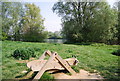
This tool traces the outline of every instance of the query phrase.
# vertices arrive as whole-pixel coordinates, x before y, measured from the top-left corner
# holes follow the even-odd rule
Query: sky
[[[35,4],[40,7],[41,12],[39,13],[41,14],[43,18],[45,18],[44,24],[45,28],[45,30],[54,32],[55,31],[59,31],[61,28],[61,24],[60,26],[61,22],[61,18],[59,17],[58,16],[56,13],[53,13],[52,8],[55,2],[36,2]]]
[[[59,15],[55,14],[57,13],[53,13],[52,8],[55,2],[51,1],[51,2],[46,1],[48,2],[33,2],[37,5],[37,7],[38,5],[41,10],[40,14],[41,14],[43,18],[45,18],[44,24],[45,28],[45,30],[55,32],[56,31],[60,31],[62,29],[61,24],[61,18],[57,16]],[[114,5],[112,4],[116,1],[114,0],[107,0],[111,6],[112,5]]]

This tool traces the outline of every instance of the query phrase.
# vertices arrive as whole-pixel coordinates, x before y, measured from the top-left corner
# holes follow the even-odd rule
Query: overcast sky
[[[35,2],[36,5],[40,7],[41,11],[41,15],[42,15],[44,19],[45,17],[44,25],[46,30],[49,31],[53,31],[51,32],[58,31],[62,28],[61,25],[61,18],[59,17],[58,16],[56,13],[53,13],[52,8],[55,2],[51,1],[53,2]],[[116,1],[114,0],[108,0],[109,4],[112,5],[114,5],[112,4]]]

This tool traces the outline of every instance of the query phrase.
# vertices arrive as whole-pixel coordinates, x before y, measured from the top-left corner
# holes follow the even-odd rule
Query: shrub
[[[29,53],[31,57],[35,57],[35,50],[31,48],[27,48]]]
[[[44,40],[45,38],[46,40],[47,35],[45,31],[41,32],[41,33],[37,31],[39,30],[28,29],[27,32],[24,33],[23,37],[23,41],[30,42],[43,42]],[[34,32],[34,33],[33,34],[33,32]]]
[[[112,52],[113,56],[114,55],[120,56],[120,49],[117,50]]]
[[[34,47],[34,50],[37,51],[41,51],[41,49],[36,47]]]
[[[16,49],[13,54],[12,56],[17,59],[27,60],[28,59],[31,57],[35,57],[35,53],[34,49],[28,48],[18,48],[20,49]]]
[[[3,32],[2,31],[2,35],[0,35],[0,40],[4,41],[5,40],[7,39],[7,34]]]

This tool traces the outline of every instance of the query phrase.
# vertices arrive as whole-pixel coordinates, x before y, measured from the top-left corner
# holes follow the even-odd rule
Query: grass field
[[[2,43],[2,78],[5,79],[13,79],[18,76],[22,75],[22,73],[21,72],[27,69],[26,64],[24,63],[18,63],[17,60],[12,57],[11,54],[13,54],[14,50],[18,48],[24,48],[29,47],[39,49],[39,50],[35,52],[36,56],[36,59],[38,59],[45,50],[55,51],[63,58],[71,58],[73,54],[74,55],[75,55],[79,61],[80,62],[77,67],[81,68],[79,69],[84,69],[90,71],[90,72],[94,72],[95,69],[98,73],[99,73],[105,78],[114,78],[114,79],[118,78],[118,56],[112,55],[111,53],[116,50],[117,50],[119,46],[117,45],[110,45],[100,44],[82,45],[64,44],[58,44],[40,43],[22,42],[4,41]]]

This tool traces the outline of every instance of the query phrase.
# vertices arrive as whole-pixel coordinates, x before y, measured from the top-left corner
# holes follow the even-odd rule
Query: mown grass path
[[[96,69],[96,72],[100,73],[105,78],[114,78],[114,79],[118,78],[118,56],[112,55],[111,53],[119,48],[119,46],[117,45],[112,45],[98,44],[86,45],[82,45],[64,44],[58,44],[40,43],[22,42],[4,41],[2,43],[2,78],[5,79],[13,79],[17,76],[21,75],[23,70],[26,70],[27,68],[25,63],[19,63],[10,55],[13,54],[14,50],[18,48],[24,48],[29,47],[35,49],[39,49],[35,52],[36,56],[36,59],[40,57],[42,53],[46,50],[54,51],[58,52],[59,55],[63,58],[70,58],[75,55],[80,62],[77,67],[81,68],[79,69],[84,69],[90,71],[90,72],[94,72]]]

